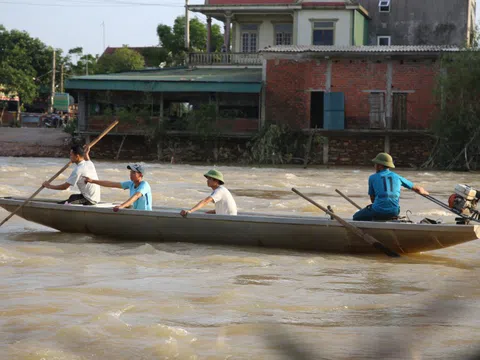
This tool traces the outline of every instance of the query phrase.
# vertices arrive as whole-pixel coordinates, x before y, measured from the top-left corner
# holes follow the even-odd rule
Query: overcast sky
[[[105,25],[105,46],[121,46],[125,44],[132,46],[149,46],[158,44],[158,38],[156,34],[156,28],[159,23],[171,25],[176,17],[184,14],[184,8],[185,0],[0,0],[0,22],[9,30],[13,28],[28,31],[32,37],[37,37],[48,45],[67,51],[72,48],[80,46],[86,53],[101,54],[103,50],[103,22]],[[201,14],[191,13],[191,17],[196,16],[205,22],[205,16]],[[190,4],[203,4],[204,0],[190,0]],[[479,19],[480,6],[477,6],[477,19]]]

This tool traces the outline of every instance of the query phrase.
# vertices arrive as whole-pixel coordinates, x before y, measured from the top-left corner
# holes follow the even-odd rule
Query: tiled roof
[[[263,53],[304,53],[308,52],[325,53],[428,53],[451,52],[455,52],[462,51],[457,47],[446,46],[428,45],[406,46],[402,45],[382,46],[328,46],[306,45],[290,45],[288,46],[271,46],[259,51]]]

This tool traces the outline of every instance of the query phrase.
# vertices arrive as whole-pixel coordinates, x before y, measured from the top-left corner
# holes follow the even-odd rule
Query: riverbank
[[[71,136],[60,129],[46,128],[22,128],[0,127],[0,156],[29,157],[65,157],[70,142]]]
[[[94,159],[138,161],[150,161],[164,163],[187,164],[234,164],[241,165],[264,164],[268,166],[286,165],[331,166],[371,166],[371,160],[378,153],[384,151],[389,152],[394,156],[396,165],[405,168],[415,168],[429,159],[433,139],[424,135],[409,136],[402,134],[393,135],[350,133],[309,138],[308,134],[296,133],[286,133],[274,140],[268,133],[253,138],[223,137],[208,139],[197,136],[178,135],[174,136],[169,135],[155,140],[145,135],[133,134],[129,135],[114,133],[104,138],[92,151]],[[0,128],[0,156],[29,157],[65,157],[72,142],[71,136],[59,129],[31,128]],[[97,134],[82,134],[84,139],[78,138],[79,143],[90,142]]]

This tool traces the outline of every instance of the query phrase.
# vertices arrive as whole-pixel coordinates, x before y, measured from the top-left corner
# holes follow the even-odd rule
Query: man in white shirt
[[[220,171],[215,170],[211,170],[204,174],[207,179],[207,184],[213,191],[209,196],[199,202],[199,203],[189,210],[183,210],[179,213],[185,217],[189,214],[199,209],[212,202],[215,202],[215,210],[206,211],[207,214],[230,215],[237,215],[237,207],[234,199],[228,189],[223,186],[224,182],[223,175]]]
[[[70,160],[77,165],[76,167],[64,184],[54,185],[44,182],[43,187],[54,190],[65,190],[72,186],[77,186],[82,194],[73,194],[66,201],[58,202],[61,204],[71,204],[94,205],[100,202],[100,186],[83,181],[82,177],[87,177],[98,180],[98,178],[95,167],[89,156],[90,149],[87,144],[83,148],[79,145],[74,145],[70,151]]]

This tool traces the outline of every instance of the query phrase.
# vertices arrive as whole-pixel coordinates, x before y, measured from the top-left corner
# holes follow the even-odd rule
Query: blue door
[[[326,92],[324,95],[324,129],[333,130],[341,130],[345,129],[345,119],[344,98],[344,94],[340,92]]]

